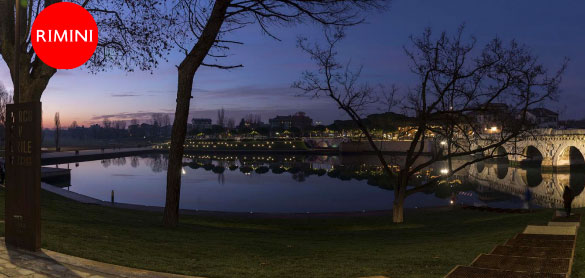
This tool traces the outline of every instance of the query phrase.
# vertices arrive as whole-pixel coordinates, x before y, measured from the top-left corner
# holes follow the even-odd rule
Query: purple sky
[[[462,23],[466,24],[468,34],[476,35],[481,45],[495,36],[508,40],[513,38],[530,46],[543,63],[554,71],[566,56],[571,59],[562,87],[563,91],[560,102],[548,105],[552,110],[561,111],[561,118],[584,118],[585,88],[585,31],[585,2],[578,0],[555,1],[543,0],[502,0],[480,1],[458,0],[394,0],[388,11],[367,16],[367,23],[350,29],[347,38],[340,47],[340,59],[352,59],[352,64],[364,64],[363,79],[371,83],[397,84],[403,89],[414,84],[402,47],[408,43],[410,34],[419,35],[425,27],[431,26],[437,32],[444,30],[452,32]],[[245,68],[228,71],[204,68],[195,75],[191,116],[216,118],[216,110],[224,106],[227,118],[233,117],[237,121],[247,113],[260,113],[264,121],[273,116],[305,111],[315,120],[327,123],[345,116],[327,99],[311,99],[296,96],[297,92],[290,89],[290,84],[298,79],[302,71],[313,66],[295,45],[296,37],[300,35],[316,38],[322,33],[317,25],[310,24],[301,26],[272,28],[282,41],[276,41],[261,33],[255,25],[232,34],[230,39],[244,41],[245,45],[233,47],[225,63],[244,64]],[[151,113],[173,113],[176,90],[176,67],[181,58],[179,54],[174,54],[152,74],[143,72],[129,73],[111,71],[94,75],[83,69],[58,71],[42,96],[45,127],[52,127],[51,121],[55,112],[60,111],[63,126],[75,120],[84,125],[101,121],[105,115],[113,119],[133,119],[146,120]],[[0,66],[0,80],[8,89],[12,88],[6,65],[2,62]]]

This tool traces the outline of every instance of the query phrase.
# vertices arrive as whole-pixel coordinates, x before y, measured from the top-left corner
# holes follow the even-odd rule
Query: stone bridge
[[[511,142],[496,150],[497,154],[509,153],[508,159],[512,161],[523,162],[541,162],[542,167],[547,167],[560,168],[579,165],[585,165],[585,161],[584,157],[585,151],[585,129],[565,130],[541,129],[535,131],[533,136],[526,137],[515,143]]]
[[[303,139],[307,144],[314,147],[323,148],[338,148],[342,142],[347,141],[347,139],[338,137],[307,137]]]
[[[533,203],[543,207],[552,208],[563,208],[563,198],[564,186],[570,186],[577,195],[573,202],[573,207],[585,207],[585,193],[582,192],[585,185],[585,173],[571,173],[567,172],[561,173],[557,172],[541,173],[539,169],[525,169],[510,167],[507,165],[477,163],[469,168],[467,180],[478,185],[478,190],[495,191],[508,193],[525,200],[529,190]]]

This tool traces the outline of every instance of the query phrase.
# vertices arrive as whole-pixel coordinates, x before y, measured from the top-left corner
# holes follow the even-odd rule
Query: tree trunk
[[[393,223],[403,223],[404,219],[404,203],[406,196],[406,192],[408,181],[408,177],[405,171],[401,170],[398,181],[400,182],[397,185],[394,190],[395,192],[395,198],[393,204]]]
[[[230,0],[216,0],[212,12],[197,42],[193,48],[181,63],[178,69],[178,78],[177,101],[174,121],[171,136],[171,142],[167,175],[167,188],[166,199],[163,222],[166,227],[173,227],[177,226],[179,218],[179,209],[182,161],[189,111],[191,95],[194,77],[197,70],[203,62],[209,51],[214,44],[221,29]]]
[[[60,152],[60,148],[59,143],[60,132],[59,127],[56,127],[55,136],[55,140],[56,152]]]
[[[399,200],[395,200],[393,204],[393,223],[403,223],[404,219],[404,213],[403,209],[404,199],[400,201]]]
[[[178,223],[179,206],[181,185],[182,158],[184,151],[184,143],[186,136],[186,130],[189,111],[191,94],[194,75],[179,68],[179,72],[176,109],[175,116],[172,128],[167,177],[166,199],[163,222],[166,227],[175,227]]]

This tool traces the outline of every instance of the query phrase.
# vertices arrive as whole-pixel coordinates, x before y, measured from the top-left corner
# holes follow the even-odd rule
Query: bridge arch
[[[555,163],[557,167],[569,166],[570,167],[577,166],[581,166],[585,165],[585,159],[581,151],[577,147],[573,146],[566,146],[559,149],[560,153],[557,155],[556,163]]]
[[[508,159],[508,154],[509,152],[502,146],[498,146],[494,151],[494,155],[498,156],[496,158],[496,159],[501,160]]]
[[[544,158],[542,153],[537,147],[530,145],[526,147],[525,147],[523,151],[523,153],[524,157],[523,162],[531,164],[536,164],[540,165],[542,163],[543,159]]]
[[[525,185],[532,188],[540,186],[543,181],[542,171],[541,167],[527,167],[521,172],[521,176],[523,181]]]
[[[317,143],[318,147],[323,148],[328,148],[329,146],[329,144],[325,141],[321,141]]]
[[[485,167],[485,163],[482,161],[478,161],[480,162],[474,163],[474,165],[476,168],[477,173],[482,173],[484,171]]]
[[[565,186],[569,186],[573,191],[576,196],[578,196],[582,193],[585,188],[585,172],[581,171],[572,171],[568,172],[556,173],[556,178],[559,185],[560,191],[562,194]]]
[[[506,164],[502,163],[497,163],[495,168],[496,168],[495,170],[497,178],[501,180],[502,179],[506,178],[507,174],[508,175],[509,166],[506,162]]]

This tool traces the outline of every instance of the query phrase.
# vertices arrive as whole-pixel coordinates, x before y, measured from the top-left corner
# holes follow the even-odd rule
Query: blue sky
[[[561,111],[561,118],[585,118],[585,111],[582,105],[585,101],[585,16],[585,1],[571,0],[558,1],[538,0],[505,1],[501,0],[480,1],[462,0],[394,0],[386,12],[367,14],[367,23],[349,29],[347,38],[340,46],[340,59],[351,59],[353,64],[364,65],[363,79],[370,83],[395,84],[404,89],[415,84],[402,48],[409,43],[409,34],[417,35],[430,25],[437,33],[444,30],[454,32],[460,24],[465,23],[468,34],[476,36],[481,44],[496,36],[506,40],[515,39],[530,46],[544,64],[554,70],[566,56],[571,60],[562,85],[563,93],[559,102],[548,105],[552,110]],[[244,68],[229,71],[203,68],[195,76],[191,116],[216,118],[216,109],[225,107],[227,118],[233,117],[237,121],[247,113],[260,113],[264,121],[276,115],[304,111],[316,120],[326,123],[345,117],[328,99],[312,99],[297,96],[297,92],[289,88],[291,83],[297,80],[303,70],[312,68],[312,64],[295,45],[297,36],[302,35],[316,39],[322,33],[316,24],[272,28],[282,41],[277,41],[261,33],[254,25],[231,34],[230,39],[244,41],[244,45],[233,47],[225,63],[244,64]],[[145,119],[152,113],[173,113],[176,90],[176,65],[181,61],[181,54],[175,53],[169,57],[169,62],[161,64],[152,74],[145,72],[126,73],[115,70],[94,75],[82,69],[59,71],[51,81],[42,98],[45,119],[51,119],[58,110],[65,125],[76,119],[81,125],[100,122],[105,115],[113,119]],[[0,81],[8,88],[12,87],[5,64],[0,62]],[[44,126],[52,127],[48,120]]]

